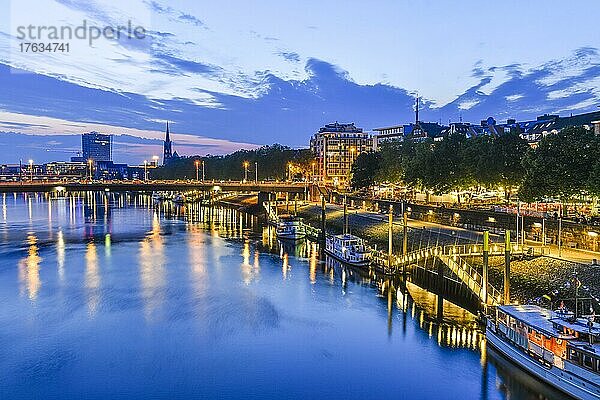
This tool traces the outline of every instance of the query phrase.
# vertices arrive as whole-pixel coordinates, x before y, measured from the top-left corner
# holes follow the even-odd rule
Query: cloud
[[[287,52],[281,51],[276,54],[278,54],[284,58],[286,60],[290,62],[300,62],[300,57],[297,53],[293,52]]]

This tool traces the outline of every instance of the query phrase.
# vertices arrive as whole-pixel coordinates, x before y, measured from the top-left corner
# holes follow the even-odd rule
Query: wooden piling
[[[324,246],[326,238],[326,203],[325,198],[323,195],[321,198],[321,241],[323,246]]]
[[[488,302],[488,281],[489,247],[489,231],[484,231],[483,234],[483,284],[482,282],[483,290],[483,298],[484,306],[487,306]]]
[[[510,253],[511,251],[510,246],[511,248],[510,239],[510,230],[507,229],[505,233],[505,261],[503,282],[504,290],[504,304],[510,304],[510,267],[511,257]]]
[[[389,207],[389,213],[388,234],[388,266],[391,270],[392,265],[393,239],[393,207],[391,204]]]

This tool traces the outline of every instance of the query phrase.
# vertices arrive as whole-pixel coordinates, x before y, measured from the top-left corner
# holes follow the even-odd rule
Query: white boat
[[[276,230],[277,237],[281,239],[298,240],[306,237],[306,230],[301,218],[289,215],[281,215],[278,219]]]
[[[341,235],[335,235],[327,236],[326,243],[325,252],[342,262],[349,265],[362,267],[370,265],[372,252],[371,248],[365,244],[364,240],[356,236],[349,234],[343,234]]]
[[[556,312],[534,305],[506,305],[497,307],[495,317],[487,319],[486,335],[487,343],[513,362],[539,379],[569,395],[579,399],[600,399],[600,324],[593,321],[593,317],[575,319],[572,313]]]

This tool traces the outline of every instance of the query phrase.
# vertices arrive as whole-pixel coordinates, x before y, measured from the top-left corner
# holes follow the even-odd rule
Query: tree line
[[[173,161],[152,171],[150,176],[154,179],[196,179],[196,165],[199,165],[198,177],[202,179],[202,162],[204,162],[205,180],[244,180],[246,167],[248,180],[254,180],[256,175],[256,166],[258,166],[258,180],[286,180],[291,170],[291,178],[298,179],[309,176],[311,172],[313,157],[309,149],[294,149],[278,144],[273,144],[250,150],[241,150],[225,155],[218,155],[196,156],[181,158]]]
[[[566,202],[585,195],[600,196],[600,137],[584,127],[568,127],[555,134],[550,134],[541,139],[536,148],[532,148],[516,131],[496,137],[486,135],[468,138],[460,134],[449,135],[440,141],[429,140],[417,143],[410,141],[383,143],[381,151],[359,154],[352,168],[352,184],[355,190],[385,183],[404,184],[437,194],[470,189],[503,189],[507,199],[516,191],[520,200],[528,202],[540,201],[551,198]]]

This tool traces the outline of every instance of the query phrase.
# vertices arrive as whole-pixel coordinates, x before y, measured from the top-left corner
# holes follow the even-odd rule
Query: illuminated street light
[[[196,175],[196,181],[199,181],[199,160],[197,160],[195,161]]]
[[[30,171],[30,180],[33,181],[33,160],[31,159],[29,159],[29,163]]]
[[[147,179],[147,164],[148,164],[147,160],[144,160],[144,181],[148,180]]]
[[[247,182],[247,178],[249,162],[248,161],[244,161],[243,165],[244,167],[244,182]]]
[[[92,159],[88,159],[88,165],[89,179],[92,180],[92,175],[93,161]]]
[[[589,237],[593,239],[593,250],[595,253],[596,249],[596,245],[597,241],[598,233],[593,231],[589,231],[588,234]]]

